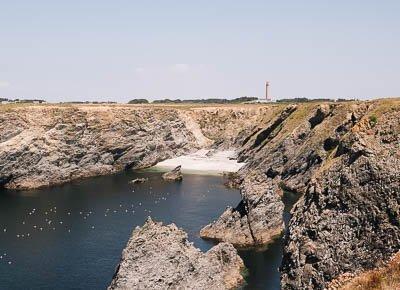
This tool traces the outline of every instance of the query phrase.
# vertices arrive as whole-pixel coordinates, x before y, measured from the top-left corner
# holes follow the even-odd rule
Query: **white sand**
[[[221,151],[211,152],[208,157],[207,154],[211,150],[202,149],[192,154],[181,156],[176,158],[170,159],[160,162],[153,167],[153,169],[160,170],[170,170],[181,164],[183,173],[196,173],[216,175],[221,174],[224,172],[237,172],[246,163],[239,163],[235,160],[229,159],[234,156],[234,151]]]

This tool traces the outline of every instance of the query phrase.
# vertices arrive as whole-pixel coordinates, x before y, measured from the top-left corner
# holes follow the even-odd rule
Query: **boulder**
[[[148,179],[148,178],[137,178],[132,180],[128,183],[133,184],[143,183],[149,180]]]
[[[181,181],[183,178],[183,176],[181,172],[181,165],[179,165],[171,171],[163,174],[162,177],[164,180],[171,181]]]
[[[160,222],[155,222],[149,217],[143,226],[135,229],[123,252],[122,257],[109,289],[231,289],[240,286],[244,280],[241,273],[244,268],[243,262],[232,245],[228,243],[221,243],[205,253],[194,247],[192,243],[188,242],[186,233],[174,224],[164,225]]]

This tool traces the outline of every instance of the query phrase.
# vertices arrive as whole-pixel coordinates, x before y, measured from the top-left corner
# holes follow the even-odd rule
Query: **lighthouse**
[[[265,91],[265,96],[267,101],[271,101],[272,100],[268,93],[269,82],[267,81],[266,80]]]

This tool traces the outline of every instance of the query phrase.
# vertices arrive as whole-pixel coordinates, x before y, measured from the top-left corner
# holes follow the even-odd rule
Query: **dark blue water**
[[[182,183],[170,183],[162,181],[160,172],[136,172],[128,171],[116,175],[97,177],[50,188],[22,192],[7,190],[0,191],[0,289],[104,289],[109,285],[121,255],[134,227],[142,224],[148,216],[165,223],[175,223],[187,232],[191,241],[204,252],[214,245],[198,237],[199,230],[205,225],[217,218],[228,205],[235,206],[240,200],[239,192],[223,186],[221,177],[212,176],[186,175]],[[277,270],[281,260],[282,242],[278,240],[265,251],[245,251],[240,253],[249,271],[247,289],[279,289],[279,274]],[[143,184],[131,185],[127,183],[135,177],[148,177],[149,181]]]

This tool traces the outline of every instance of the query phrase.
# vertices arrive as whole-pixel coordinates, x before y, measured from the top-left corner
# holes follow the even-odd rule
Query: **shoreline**
[[[225,172],[236,172],[242,168],[246,163],[239,163],[235,158],[235,151],[233,150],[216,151],[205,149],[201,149],[194,153],[173,158],[162,161],[151,167],[145,170],[154,171],[169,171],[180,165],[182,166],[181,171],[186,174],[218,175],[221,175]]]

